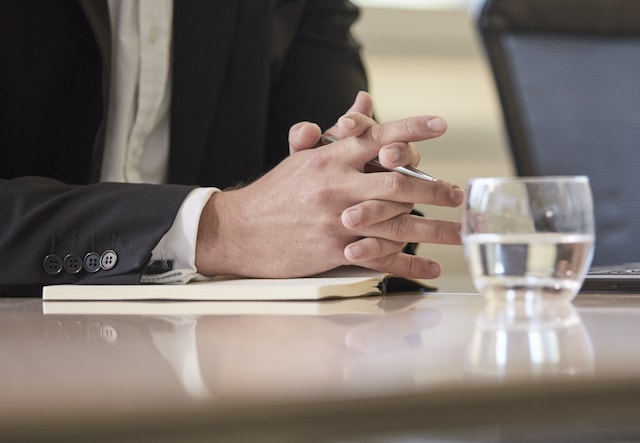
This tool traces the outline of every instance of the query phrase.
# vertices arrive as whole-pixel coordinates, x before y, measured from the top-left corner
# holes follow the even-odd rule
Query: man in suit
[[[350,28],[359,11],[346,0],[237,0],[233,1],[63,0],[6,0],[0,7],[0,287],[65,283],[154,283],[187,281],[197,275],[233,274],[268,277],[308,276],[349,262],[410,277],[436,277],[440,265],[424,257],[408,256],[400,251],[407,242],[459,243],[457,223],[417,218],[408,214],[415,202],[456,207],[462,200],[462,190],[446,182],[425,183],[394,173],[364,174],[365,163],[377,156],[386,167],[418,163],[418,154],[410,142],[438,136],[446,129],[442,119],[424,116],[379,125],[370,118],[374,109],[369,95],[356,93],[366,88],[366,78]],[[344,140],[315,150],[323,128]],[[332,125],[351,105],[350,112]],[[291,155],[287,157],[287,136]]]

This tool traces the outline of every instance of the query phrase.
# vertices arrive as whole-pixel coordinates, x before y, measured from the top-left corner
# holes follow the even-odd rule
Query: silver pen
[[[434,182],[438,180],[431,175],[421,170],[409,165],[397,167],[390,169],[385,167],[381,164],[377,158],[370,161],[369,160],[369,164],[382,169],[389,171],[394,171],[404,175],[416,178],[427,181]],[[320,139],[319,145],[325,145],[339,141],[339,139],[335,137],[329,135],[323,134]]]

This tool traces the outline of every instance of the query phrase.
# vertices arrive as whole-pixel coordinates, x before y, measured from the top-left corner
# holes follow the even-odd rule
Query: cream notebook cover
[[[219,300],[205,301],[145,300],[113,301],[96,300],[90,301],[51,300],[42,302],[42,310],[44,315],[90,315],[113,316],[204,316],[227,315],[278,315],[325,316],[343,314],[384,314],[409,310],[417,302],[415,298],[379,295],[374,296],[319,300],[315,301],[306,300],[286,301],[282,300],[256,301],[235,301]]]
[[[42,294],[44,300],[94,300],[109,301],[132,300],[197,300],[201,301],[224,300],[232,301],[251,300],[317,300],[337,298],[355,297],[393,292],[404,292],[424,290],[434,290],[435,288],[421,281],[402,279],[362,268],[349,266],[336,269],[313,277],[288,279],[253,279],[226,277],[213,278],[209,280],[192,282],[185,285],[60,285],[44,286]]]

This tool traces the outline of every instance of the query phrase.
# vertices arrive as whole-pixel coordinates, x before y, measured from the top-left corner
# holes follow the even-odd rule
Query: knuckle
[[[434,237],[436,241],[441,242],[445,239],[446,235],[446,232],[445,227],[443,223],[436,223],[434,227]]]
[[[383,124],[375,125],[370,128],[369,133],[370,136],[377,145],[383,144],[383,140],[385,140],[387,131],[387,126]]]
[[[405,217],[400,216],[398,217],[394,217],[390,222],[390,228],[391,234],[393,239],[398,239],[400,240],[404,238],[407,231],[407,225]]]
[[[311,152],[307,161],[310,163],[310,167],[319,169],[323,169],[327,168],[330,162],[330,155],[329,150],[325,149],[316,149]]]
[[[379,266],[380,268],[384,269],[388,269],[392,272],[393,268],[394,256],[393,254],[391,255],[387,255],[382,257],[378,260]]]
[[[385,180],[384,187],[389,193],[394,194],[400,193],[406,188],[405,182],[402,175],[396,172],[390,172],[385,174]]]
[[[416,275],[417,271],[417,260],[416,258],[412,256],[406,255],[406,260],[407,266],[406,264],[407,270],[407,275]]]
[[[402,122],[403,123],[402,128],[404,132],[404,134],[408,136],[416,131],[416,126],[412,120],[411,119],[407,119]]]
[[[450,222],[442,221],[432,221],[428,234],[431,238],[433,243],[448,244],[454,244],[458,242],[457,237],[456,229],[456,225]]]
[[[323,202],[330,201],[333,199],[335,192],[331,187],[327,186],[317,186],[312,189],[301,199],[304,205],[323,205]]]
[[[322,232],[331,232],[336,230],[337,224],[336,217],[332,216],[327,213],[323,213],[323,214],[317,217],[316,219]]]

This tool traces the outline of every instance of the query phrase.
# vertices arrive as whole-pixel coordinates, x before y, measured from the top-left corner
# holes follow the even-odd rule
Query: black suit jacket
[[[287,131],[292,124],[306,119],[327,127],[350,106],[358,90],[367,88],[358,45],[349,32],[359,11],[346,0],[179,0],[174,5],[170,164],[168,185],[97,183],[102,157],[103,119],[107,108],[110,41],[106,3],[101,0],[4,0],[0,6],[0,220],[0,286],[66,283],[138,283],[149,261],[150,252],[170,226],[183,199],[194,185],[226,187],[258,176],[287,155]],[[46,255],[79,255],[111,249],[119,255],[116,266],[108,271],[47,274],[42,267]]]

